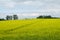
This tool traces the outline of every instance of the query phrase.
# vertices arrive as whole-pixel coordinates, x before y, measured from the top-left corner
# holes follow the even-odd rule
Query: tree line
[[[7,20],[18,20],[18,15],[14,15],[10,16],[8,15],[7,14],[6,19],[2,18],[0,18],[0,21]],[[41,15],[35,18],[40,19],[50,19],[52,18],[55,19],[59,17],[53,17],[50,15],[45,16],[47,15]]]
[[[8,15],[7,14],[6,19],[2,18],[0,18],[0,21],[7,20],[18,20],[18,16],[16,15],[11,15],[13,16]]]
[[[9,16],[7,14],[6,19],[7,20],[18,20],[18,16],[17,15]]]
[[[38,19],[42,19],[40,18],[45,19],[57,19],[59,17],[53,17],[50,15],[45,16],[47,15],[41,15],[36,18]]]

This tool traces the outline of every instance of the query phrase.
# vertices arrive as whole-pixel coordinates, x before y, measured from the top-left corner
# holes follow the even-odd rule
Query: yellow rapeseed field
[[[60,19],[32,19],[30,20],[12,20],[4,21],[0,21],[0,40],[60,40]]]

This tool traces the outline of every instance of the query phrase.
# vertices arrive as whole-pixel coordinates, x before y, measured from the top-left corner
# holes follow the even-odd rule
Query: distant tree
[[[9,18],[8,14],[6,17],[6,20],[10,19]]]
[[[18,20],[18,16],[17,15],[13,15],[13,19],[16,20]]]
[[[4,18],[0,18],[0,21],[6,20]]]
[[[7,20],[12,20],[12,16],[8,16],[7,14],[6,19]]]
[[[42,14],[41,16],[37,17],[38,18],[43,18]]]
[[[52,18],[50,15],[46,16],[43,15],[42,17],[42,15],[36,18]]]
[[[49,14],[48,16],[44,16],[44,18],[52,18]]]

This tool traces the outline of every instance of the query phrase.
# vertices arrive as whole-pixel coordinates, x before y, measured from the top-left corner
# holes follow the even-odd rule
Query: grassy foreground
[[[0,21],[0,40],[60,40],[60,19],[34,19],[32,20],[18,20],[4,21]]]

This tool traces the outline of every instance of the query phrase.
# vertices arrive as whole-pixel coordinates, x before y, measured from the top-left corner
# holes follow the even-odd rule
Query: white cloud
[[[32,1],[25,1],[24,4],[28,4],[28,5],[32,3]]]
[[[39,1],[24,1],[26,2],[22,2],[22,4],[34,6],[39,6],[43,5],[43,3]]]
[[[55,8],[58,7],[58,5],[60,9],[60,1],[58,0],[0,0],[0,4],[7,7],[15,7],[15,5],[23,5],[21,4],[27,5],[31,5],[39,7],[39,6],[42,7],[47,7],[47,8],[51,7]],[[56,7],[55,6],[56,4]]]
[[[9,8],[13,8],[16,4],[17,3],[11,2],[7,3],[9,2],[5,3],[4,7],[5,6]]]
[[[26,16],[39,16],[39,13],[23,13],[25,14],[21,14],[19,15]]]
[[[34,12],[33,14],[27,13],[26,14],[22,14],[23,16],[38,16],[39,14],[45,14],[46,13],[48,14],[49,11],[51,15],[52,13],[55,13],[56,15],[59,15],[60,14],[60,0],[0,0],[0,6],[2,6],[5,7],[7,9],[7,8],[10,8],[14,10],[11,10],[10,12],[12,11],[13,12],[15,13],[15,12],[21,12],[21,10],[20,10],[21,8],[20,7],[21,6],[23,9],[22,12],[25,12],[26,10],[29,10],[27,12],[29,11],[29,12]],[[35,13],[35,12],[43,12],[38,14],[38,13]],[[12,8],[16,7],[15,9]],[[24,6],[25,4],[26,6]],[[30,7],[30,6],[32,6]],[[16,8],[18,8],[16,9]],[[15,10],[16,9],[16,11]],[[10,10],[10,9],[9,9]],[[18,10],[17,9],[18,9]],[[7,11],[8,11],[8,10]],[[4,12],[4,11],[3,12]]]
[[[0,0],[0,6],[7,7],[5,8],[10,8],[11,6],[11,8],[15,6],[17,4],[11,0]]]

